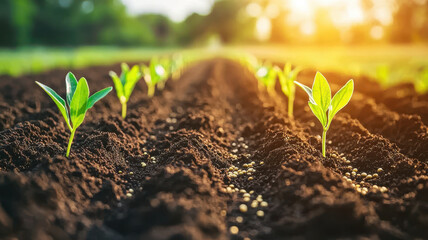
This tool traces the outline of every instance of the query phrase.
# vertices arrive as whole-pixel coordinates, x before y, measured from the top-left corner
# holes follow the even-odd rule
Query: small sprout
[[[65,80],[66,84],[66,100],[59,96],[54,90],[43,84],[36,81],[36,82],[51,98],[55,103],[59,109],[71,133],[66,153],[66,157],[69,157],[71,147],[74,137],[75,133],[77,129],[83,122],[87,111],[92,108],[95,103],[106,96],[112,89],[112,87],[106,88],[97,92],[91,96],[90,95],[89,88],[86,79],[82,77],[78,82],[75,77],[70,71],[66,76]]]
[[[259,217],[263,217],[264,215],[264,211],[260,210],[259,209],[256,213],[257,216]]]
[[[165,86],[166,81],[167,81],[170,74],[172,61],[168,58],[164,58],[159,60],[159,63],[155,68],[156,73],[160,76],[160,80],[157,85],[158,90],[163,90]]]
[[[259,203],[258,202],[257,200],[253,200],[251,204],[252,209],[253,208],[257,208]]]
[[[155,90],[156,85],[163,81],[166,81],[168,74],[163,66],[162,66],[157,58],[153,58],[150,62],[148,66],[144,64],[141,66],[141,70],[143,74],[143,76],[148,88],[148,92],[147,94],[150,98],[154,96]]]
[[[141,162],[141,166],[144,167],[148,166],[147,165],[145,162]]]
[[[323,127],[322,144],[322,153],[324,157],[326,156],[325,152],[326,144],[326,134],[334,117],[337,113],[340,110],[347,105],[351,98],[353,93],[354,87],[354,83],[352,79],[350,80],[331,98],[331,92],[329,84],[324,76],[319,72],[317,72],[313,84],[312,89],[298,82],[294,82],[298,85],[308,94],[309,98],[309,106],[313,113],[319,120]]]
[[[225,216],[227,215],[227,211],[225,210],[221,210],[220,215],[224,217]]]
[[[132,197],[133,196],[132,193],[127,193],[126,196],[128,197]]]
[[[295,94],[295,86],[294,81],[296,80],[297,76],[301,70],[301,69],[297,67],[292,70],[292,67],[290,63],[287,63],[282,71],[280,68],[276,67],[277,72],[282,91],[288,98],[288,114],[289,118],[293,118],[293,109]]]
[[[264,201],[260,203],[260,206],[263,207],[267,207],[268,205],[268,203]]]
[[[243,222],[243,217],[242,216],[238,216],[237,218],[236,216],[236,222],[241,223]]]
[[[377,171],[378,173],[379,171],[379,173],[383,171],[383,169],[382,168],[378,168]]]
[[[121,63],[122,72],[119,78],[116,73],[111,70],[109,74],[113,81],[116,91],[118,97],[122,106],[122,118],[126,118],[127,108],[127,103],[137,83],[141,78],[142,75],[137,65],[133,66],[131,70],[126,63]]]
[[[264,86],[270,96],[274,96],[276,95],[275,90],[276,78],[277,72],[275,68],[269,63],[267,63],[263,65],[258,67],[256,72],[256,76],[259,81],[259,89],[263,89]]]
[[[184,68],[184,64],[183,57],[181,54],[177,54],[172,57],[172,60],[170,66],[170,71],[172,80],[177,80],[182,74]]]

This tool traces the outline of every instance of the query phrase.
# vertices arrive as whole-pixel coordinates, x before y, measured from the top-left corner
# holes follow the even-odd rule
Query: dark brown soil
[[[70,158],[64,158],[69,133],[55,105],[33,81],[41,81],[65,96],[64,70],[56,70],[43,74],[18,78],[0,77],[0,239],[11,239],[218,239],[428,239],[428,96],[419,96],[407,85],[385,90],[366,78],[356,79],[356,91],[349,105],[336,116],[328,133],[327,159],[320,154],[320,125],[307,107],[307,97],[299,89],[295,104],[295,120],[287,119],[286,98],[280,95],[272,99],[258,90],[256,79],[237,63],[222,58],[198,63],[190,67],[178,81],[169,81],[165,90],[148,100],[143,80],[137,85],[130,102],[126,121],[120,118],[120,103],[113,92],[92,108],[77,133]],[[112,84],[108,74],[109,70],[119,71],[119,65],[96,67],[74,71],[77,77],[86,76],[93,92]],[[350,78],[338,74],[326,73],[334,92]],[[305,71],[298,80],[310,85],[315,72]],[[231,177],[235,168],[247,170],[252,161],[254,172]],[[234,235],[229,231],[234,225],[240,232]],[[251,194],[248,201],[243,196],[242,189]],[[245,204],[249,210],[241,213],[240,204]],[[366,178],[365,173],[379,177]],[[261,209],[265,216],[256,215]],[[351,174],[356,167],[355,177]]]

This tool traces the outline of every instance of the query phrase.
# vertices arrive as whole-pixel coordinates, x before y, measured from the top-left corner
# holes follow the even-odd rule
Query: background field
[[[213,46],[194,48],[151,48],[91,47],[67,48],[26,48],[15,50],[0,49],[0,75],[7,75],[18,76],[23,74],[38,73],[56,68],[68,68],[73,69],[85,67],[111,64],[123,61],[132,62],[147,60],[156,55],[168,55],[179,53],[188,58],[197,59],[217,56],[224,57],[230,56],[238,58],[247,54],[251,54],[259,58],[280,62],[288,61],[296,65],[321,71],[331,71],[356,76],[368,76],[378,81],[384,86],[391,86],[401,82],[412,82],[416,84],[418,90],[422,92],[427,90],[426,72],[428,68],[428,45],[376,45],[351,47],[347,46],[295,46],[273,45],[233,46],[223,46],[213,45]]]

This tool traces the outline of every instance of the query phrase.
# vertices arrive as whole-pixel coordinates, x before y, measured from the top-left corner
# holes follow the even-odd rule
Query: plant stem
[[[126,102],[122,102],[122,118],[125,119],[126,118],[127,110],[127,103]]]
[[[324,158],[326,155],[326,137],[327,129],[324,128],[323,130],[322,141],[322,152]]]
[[[155,90],[155,86],[153,85],[149,85],[148,88],[148,97],[150,97],[150,98],[154,96]]]
[[[67,150],[66,156],[68,159],[70,152],[71,147],[74,137],[74,136],[76,129],[74,129],[71,131],[71,135],[70,136],[68,145]]]
[[[293,117],[293,109],[294,101],[294,97],[292,97],[290,96],[288,100],[288,116],[291,120]]]

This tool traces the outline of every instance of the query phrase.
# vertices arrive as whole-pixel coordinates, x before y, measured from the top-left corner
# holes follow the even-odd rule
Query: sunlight
[[[265,41],[265,40],[269,39],[269,38],[271,34],[271,22],[269,18],[265,17],[261,17],[257,19],[256,26],[256,34],[257,38],[261,41]]]
[[[319,11],[327,11],[328,15],[335,26],[339,28],[347,27],[353,24],[360,23],[366,20],[366,16],[361,4],[361,0],[345,0],[347,1],[339,0],[290,0],[285,2],[286,5],[291,11],[286,18],[287,23],[294,25],[298,25],[302,33],[306,35],[311,35],[316,31],[314,22],[316,21],[316,16]]]

